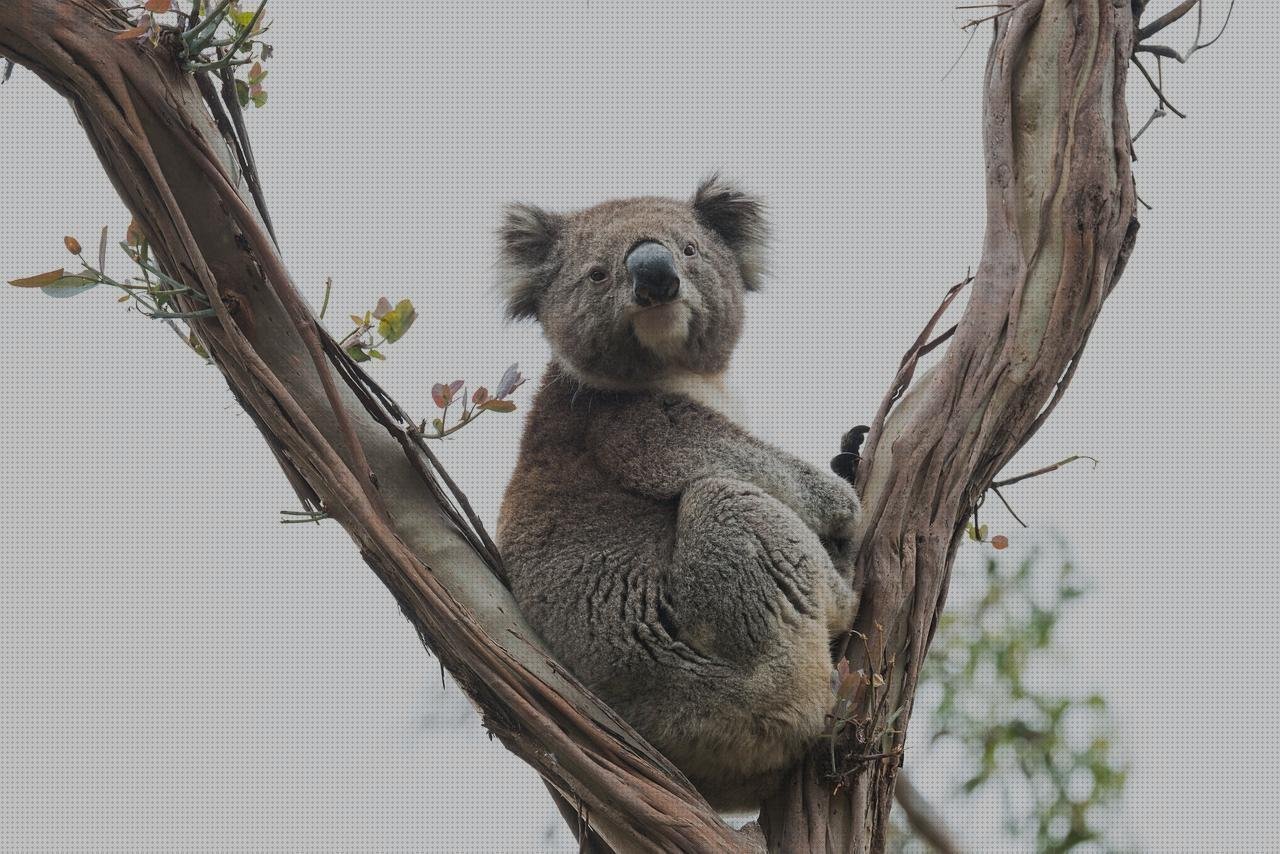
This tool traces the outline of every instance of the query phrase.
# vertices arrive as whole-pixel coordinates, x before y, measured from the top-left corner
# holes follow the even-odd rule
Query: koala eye
[[[685,256],[691,257],[697,254],[697,246],[692,241],[685,244],[683,252]]]
[[[591,280],[595,282],[603,282],[608,276],[608,272],[602,267],[596,266],[591,268],[588,275]]]

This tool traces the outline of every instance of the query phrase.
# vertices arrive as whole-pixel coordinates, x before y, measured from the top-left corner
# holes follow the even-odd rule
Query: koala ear
[[[762,201],[739,190],[714,175],[702,182],[695,194],[691,203],[696,217],[702,225],[717,234],[738,258],[745,287],[749,290],[759,290],[763,270],[763,256],[767,230]]]
[[[539,293],[555,273],[548,266],[563,226],[563,218],[533,206],[514,204],[507,208],[500,234],[508,317],[515,320],[535,317]]]

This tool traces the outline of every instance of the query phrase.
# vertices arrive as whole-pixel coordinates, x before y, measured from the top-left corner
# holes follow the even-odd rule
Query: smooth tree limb
[[[1095,319],[1125,263],[1136,229],[1124,84],[1136,27],[1128,0],[1025,0],[996,18],[983,99],[987,187],[987,237],[969,303],[938,366],[909,388],[920,353],[909,353],[874,421],[858,482],[866,513],[858,564],[865,590],[857,620],[877,723],[840,744],[834,778],[826,748],[795,771],[755,825],[739,831],[725,824],[671,764],[556,663],[521,616],[502,580],[500,558],[397,406],[342,355],[296,291],[243,176],[224,122],[219,128],[197,77],[180,70],[176,35],[154,46],[114,38],[132,23],[114,0],[6,0],[0,11],[0,55],[31,69],[69,100],[109,176],[168,274],[205,296],[215,316],[190,321],[200,340],[269,443],[304,502],[340,522],[423,638],[481,710],[487,727],[545,778],[564,816],[593,851],[881,851],[919,669],[945,599],[948,576],[965,521],[995,475],[1049,415],[1070,380]]]

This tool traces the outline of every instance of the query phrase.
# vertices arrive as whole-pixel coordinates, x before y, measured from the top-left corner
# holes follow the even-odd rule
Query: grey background
[[[700,176],[718,168],[768,197],[776,232],[768,290],[754,298],[731,382],[764,437],[819,462],[845,427],[869,419],[900,356],[946,288],[978,260],[982,218],[977,106],[985,30],[947,79],[967,14],[943,3],[405,2],[346,4],[276,0],[268,107],[250,123],[286,257],[300,287],[318,304],[325,275],[335,277],[334,327],[381,296],[414,298],[422,319],[377,373],[405,404],[428,414],[430,383],[458,378],[491,383],[514,360],[536,379],[548,353],[534,328],[503,325],[493,289],[494,230],[502,203],[518,199],[563,209],[636,193],[689,194]],[[570,846],[533,774],[487,739],[458,689],[446,681],[338,527],[279,526],[277,512],[297,505],[262,443],[219,379],[158,325],[127,314],[103,292],[63,302],[5,288],[0,456],[0,806],[0,848],[523,851]],[[1223,42],[1170,74],[1169,97],[1192,118],[1162,120],[1138,144],[1139,193],[1150,203],[1135,257],[1099,323],[1078,376],[1057,414],[1008,469],[1014,474],[1080,451],[1103,460],[1018,486],[1015,504],[1033,532],[992,511],[991,527],[1014,538],[1011,554],[1064,541],[1094,588],[1068,627],[1072,658],[1044,668],[1044,678],[1106,692],[1117,705],[1130,769],[1128,835],[1154,852],[1280,850],[1280,738],[1277,734],[1277,457],[1276,20],[1271,4],[1242,2]],[[65,105],[22,69],[0,91],[1,279],[61,265],[63,233],[91,244],[103,223],[119,236],[128,220]],[[516,452],[520,415],[486,418],[443,447],[444,459],[491,521]],[[1002,837],[999,802],[952,817],[980,850],[1021,850]],[[910,758],[921,786],[937,795],[954,783],[954,760],[916,741]],[[988,552],[967,545],[955,571],[964,586]],[[1131,113],[1141,123],[1153,99],[1135,84]]]

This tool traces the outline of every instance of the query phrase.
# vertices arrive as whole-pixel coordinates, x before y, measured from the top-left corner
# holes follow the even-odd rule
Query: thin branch
[[[1007,487],[1025,480],[1051,473],[1079,460],[1090,460],[1095,469],[1100,462],[1091,456],[1077,454],[1044,467],[1025,473],[1021,475],[992,483],[992,488]]]
[[[1141,43],[1182,18],[1193,8],[1200,4],[1200,0],[1186,0],[1161,17],[1137,30],[1137,41]]]
[[[993,485],[990,489],[997,497],[1005,507],[1010,514],[1019,525],[1024,528],[1029,527],[1014,510],[997,487]],[[976,509],[975,511],[975,526],[976,524]]]
[[[959,854],[962,850],[936,809],[911,782],[907,774],[899,773],[894,792],[896,801],[902,809],[912,830],[922,839],[931,846],[936,854]]]
[[[1180,118],[1186,118],[1186,114],[1179,110],[1169,102],[1160,86],[1147,70],[1135,54],[1131,61],[1140,71],[1153,91],[1157,96],[1161,104],[1166,107],[1172,112]]]

